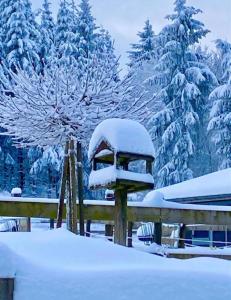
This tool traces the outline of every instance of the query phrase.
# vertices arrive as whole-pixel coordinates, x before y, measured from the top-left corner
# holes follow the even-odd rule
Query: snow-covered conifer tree
[[[215,41],[217,52],[218,58],[217,56],[217,60],[216,69],[217,67],[219,71],[220,69],[220,74],[218,74],[219,78],[219,82],[223,83],[227,83],[231,75],[231,43],[228,43],[230,42],[223,40],[219,39]]]
[[[150,122],[151,132],[158,149],[156,156],[155,169],[158,186],[165,186],[186,180],[193,177],[193,172],[196,162],[192,163],[193,158],[196,158],[198,163],[205,159],[206,151],[204,151],[205,143],[203,139],[205,135],[201,135],[204,126],[203,121],[205,111],[206,97],[217,82],[213,73],[203,64],[199,62],[194,52],[189,47],[199,42],[208,32],[202,23],[193,17],[202,11],[190,6],[186,6],[186,0],[176,0],[173,14],[166,17],[172,22],[164,27],[159,36],[159,43],[162,44],[162,54],[155,68],[156,73],[150,79],[153,84],[159,84],[162,88],[158,93],[156,98],[161,100],[165,105],[163,109],[154,115]],[[197,175],[202,171],[196,168]]]
[[[139,43],[135,44],[132,44],[132,50],[128,51],[130,59],[129,67],[129,71],[132,76],[132,85],[133,87],[131,92],[132,96],[136,98],[141,97],[145,101],[149,102],[150,104],[149,110],[153,113],[158,111],[162,107],[161,102],[155,96],[159,88],[157,85],[150,81],[150,77],[154,76],[155,71],[155,67],[158,61],[159,55],[159,45],[157,37],[154,33],[152,26],[149,20],[147,20],[143,30],[137,34],[140,38]]]
[[[89,0],[81,0],[80,5],[79,3],[78,22],[78,26],[77,30],[78,34],[78,47],[79,57],[84,58],[89,57],[89,56],[94,50],[96,46],[96,40],[95,40],[97,35],[95,31],[96,31],[97,27],[95,23],[95,20],[91,13],[91,7],[89,3]]]
[[[76,36],[75,32],[73,30],[75,20],[71,11],[70,12],[70,7],[67,1],[68,0],[62,0],[60,4],[60,7],[58,12],[56,28],[55,29],[55,41],[56,55],[61,63],[70,65],[75,64],[77,51]]]
[[[221,169],[231,167],[231,44],[225,41],[217,40],[216,45],[219,52],[221,71],[222,76],[220,77],[220,81],[223,83],[212,92],[210,96],[211,101],[213,101],[213,105],[210,114],[210,120],[208,126],[208,130],[212,136],[212,140],[216,147],[216,151],[218,159],[218,168]]]
[[[154,32],[152,28],[152,26],[149,20],[146,20],[145,25],[142,31],[137,34],[139,38],[139,42],[135,44],[135,43],[131,45],[133,49],[129,51],[130,64],[132,65],[135,61],[136,62],[140,60],[149,60],[152,58],[154,50],[155,50],[154,36]]]
[[[117,67],[117,71],[119,74],[119,69],[118,71],[119,66],[118,59],[115,54],[114,43],[109,33],[109,32],[102,28],[101,28],[99,32],[95,37],[94,35],[95,43],[95,47],[94,52],[91,53],[97,52],[98,62],[104,65],[106,69],[108,68],[112,68],[116,70]],[[115,73],[115,80],[119,80],[119,75]]]
[[[34,40],[32,39],[36,34],[33,27],[31,10],[29,11],[28,2],[24,0],[9,0],[5,2],[4,9],[2,12],[2,17],[4,21],[2,30],[2,34],[4,46],[4,51],[3,53],[5,60],[6,65],[13,70],[15,70],[17,65],[26,70],[33,62],[33,67],[37,67],[39,64],[38,48]]]
[[[43,0],[43,5],[41,17],[41,23],[40,27],[41,37],[41,43],[40,56],[44,64],[54,53],[54,22],[52,16],[52,14],[50,8],[50,4],[48,0]]]

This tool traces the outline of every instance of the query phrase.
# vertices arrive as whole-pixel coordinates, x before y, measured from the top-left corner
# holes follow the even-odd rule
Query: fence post
[[[105,224],[105,236],[109,239],[107,240],[112,241],[113,239],[113,225],[109,224]]]
[[[128,244],[127,242],[128,247],[132,247],[132,236],[133,222],[128,222]]]
[[[91,236],[91,220],[87,220],[86,225],[86,236],[89,237]]]
[[[154,242],[159,245],[161,245],[162,231],[162,223],[160,222],[156,222],[154,225]]]
[[[0,300],[13,300],[14,298],[14,278],[0,278]]]
[[[178,248],[185,248],[185,244],[186,230],[186,225],[184,224],[180,224],[179,239]]]
[[[50,229],[54,229],[54,225],[55,223],[54,219],[50,219]]]

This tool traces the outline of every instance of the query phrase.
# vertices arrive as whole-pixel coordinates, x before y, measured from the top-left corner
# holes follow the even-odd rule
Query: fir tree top
[[[133,62],[139,60],[149,60],[154,49],[155,49],[154,42],[154,32],[152,28],[152,26],[149,20],[146,20],[145,25],[142,31],[137,34],[140,39],[139,38],[139,43],[133,44],[131,45],[133,50],[129,51],[129,57],[132,63]]]

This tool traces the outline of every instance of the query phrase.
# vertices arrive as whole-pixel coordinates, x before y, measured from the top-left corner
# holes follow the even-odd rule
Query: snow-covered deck
[[[97,239],[76,236],[62,229],[38,233],[1,233],[0,254],[0,277],[15,277],[15,300],[24,300],[28,299],[39,300],[61,300],[65,299],[72,300],[81,299],[85,300],[96,299],[106,300],[131,299],[135,300],[142,299],[148,299],[153,297],[157,300],[168,299],[174,300],[185,299],[191,300],[198,299],[222,300],[230,299],[231,292],[229,288],[231,277],[231,265],[229,261],[207,258],[201,258],[190,260],[184,260],[168,259],[152,255]]]

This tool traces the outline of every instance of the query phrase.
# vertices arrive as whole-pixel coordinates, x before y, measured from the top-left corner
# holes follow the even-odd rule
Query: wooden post
[[[179,248],[185,248],[185,242],[184,240],[186,236],[186,225],[184,224],[180,224],[179,237],[178,249]]]
[[[91,227],[91,220],[87,220],[86,227],[86,236],[89,237],[90,237]]]
[[[133,247],[132,244],[132,236],[133,222],[128,222],[128,244],[127,242],[128,247]]]
[[[68,159],[67,175],[67,179],[66,183],[67,187],[66,200],[66,225],[67,229],[71,231],[71,223],[72,217],[71,200],[71,192],[70,175],[70,163]]]
[[[26,219],[26,230],[27,232],[31,232],[31,219],[32,218],[28,217]]]
[[[126,246],[127,237],[126,239],[127,231],[127,190],[125,189],[116,189],[115,192],[115,211],[114,222],[115,226],[114,231],[114,243],[121,245]]]
[[[154,242],[159,245],[161,245],[162,229],[162,223],[160,222],[156,222],[154,225]]]
[[[83,200],[83,161],[82,150],[82,146],[80,142],[77,142],[77,174],[78,192],[78,200],[79,204],[78,209],[79,207],[79,231],[81,236],[84,236],[84,219]]]
[[[152,176],[152,161],[151,160],[147,160],[146,163],[146,172],[147,174],[151,174]]]
[[[76,178],[75,159],[75,154],[74,139],[70,140],[69,155],[70,176],[70,190],[69,209],[69,218],[70,216],[69,223],[70,227],[68,228],[71,232],[76,233],[77,233],[77,206],[76,202],[77,198],[77,182]]]
[[[113,225],[109,224],[105,224],[105,235],[108,239],[109,241],[113,241]]]
[[[13,300],[14,298],[14,278],[0,278],[0,300]]]
[[[50,229],[54,229],[54,222],[55,224],[54,220],[55,219],[50,219]]]
[[[62,226],[63,213],[64,209],[64,202],[66,189],[67,181],[67,175],[69,159],[68,153],[69,149],[69,143],[67,140],[65,147],[64,158],[62,175],[61,182],[60,194],[59,199],[59,203],[57,217],[57,223],[56,227],[59,228]]]

